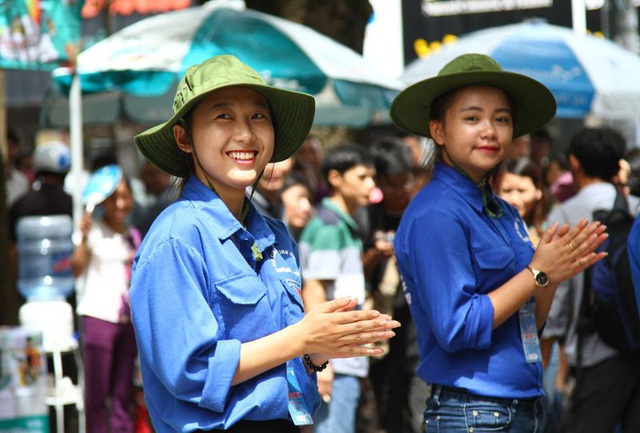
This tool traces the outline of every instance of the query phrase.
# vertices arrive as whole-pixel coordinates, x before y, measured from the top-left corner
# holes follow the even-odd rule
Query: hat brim
[[[500,88],[512,97],[517,107],[517,116],[514,120],[513,138],[516,138],[536,130],[543,126],[555,116],[556,110],[556,101],[551,92],[541,83],[524,75],[503,71],[469,71],[429,78],[414,84],[403,90],[394,100],[390,109],[390,117],[397,126],[410,132],[423,136],[430,137],[431,105],[437,97],[451,90],[458,88],[472,86],[486,86]]]
[[[215,91],[228,87],[238,86],[251,88],[260,93],[267,99],[273,118],[273,123],[275,135],[273,162],[281,161],[293,156],[302,145],[309,133],[312,126],[315,112],[315,99],[309,94],[281,89],[265,85],[237,83],[232,83],[225,86],[220,86],[203,93],[192,99],[177,112],[166,122],[151,128],[137,135],[134,140],[144,157],[161,170],[172,175],[180,177],[187,177],[190,173],[188,161],[189,155],[178,148],[173,131],[173,126],[203,99]]]

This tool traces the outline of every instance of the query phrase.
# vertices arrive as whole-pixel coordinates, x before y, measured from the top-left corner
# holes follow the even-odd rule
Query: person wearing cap
[[[131,294],[132,317],[138,343],[146,402],[156,432],[232,431],[237,432],[298,432],[300,425],[309,424],[320,402],[315,373],[326,367],[329,358],[379,354],[379,350],[364,345],[391,337],[399,323],[375,311],[354,311],[356,299],[340,298],[305,313],[300,292],[301,284],[296,245],[282,222],[259,214],[245,193],[247,187],[255,188],[267,164],[291,158],[307,136],[312,125],[315,107],[312,96],[268,86],[257,72],[232,55],[220,55],[189,68],[178,85],[171,119],[134,137],[137,147],[150,162],[169,174],[183,178],[181,196],[157,217],[144,239],[134,263]]]
[[[66,144],[56,141],[50,141],[38,145],[34,152],[34,169],[36,173],[36,180],[33,185],[33,189],[14,202],[10,210],[11,228],[18,218],[25,216],[72,214],[72,198],[64,189],[64,180],[70,168],[71,161],[69,148]],[[15,241],[15,232],[12,228],[12,237]]]
[[[606,238],[605,227],[585,220],[573,227],[555,224],[543,233],[537,248],[531,243],[525,224],[516,209],[495,195],[489,185],[488,178],[506,156],[513,139],[541,127],[555,115],[556,103],[548,88],[528,77],[505,71],[493,58],[478,54],[464,54],[451,61],[437,75],[407,87],[393,101],[390,112],[394,124],[408,131],[431,138],[438,148],[432,180],[414,198],[405,212],[394,241],[396,255],[410,309],[418,331],[420,358],[417,374],[433,387],[424,412],[425,431],[449,432],[498,430],[508,432],[539,432],[544,418],[542,376],[543,370],[538,336],[542,329],[557,285],[603,258],[605,254],[593,252]]]
[[[9,210],[10,234],[11,244],[10,251],[14,250],[17,239],[16,227],[19,219],[26,216],[67,215],[72,216],[72,198],[64,189],[64,180],[70,168],[71,159],[69,147],[60,141],[49,141],[38,145],[34,152],[34,168],[36,172],[36,181],[31,189],[12,204]],[[15,274],[17,276],[17,255],[12,254]]]

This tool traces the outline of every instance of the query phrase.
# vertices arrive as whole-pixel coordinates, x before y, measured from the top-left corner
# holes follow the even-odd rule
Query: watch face
[[[549,283],[549,279],[548,275],[544,272],[540,271],[535,277],[536,283],[540,286],[545,286]]]

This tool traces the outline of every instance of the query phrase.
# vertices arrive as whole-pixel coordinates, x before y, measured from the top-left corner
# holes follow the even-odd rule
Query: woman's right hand
[[[395,335],[394,329],[401,326],[400,322],[393,320],[390,316],[375,310],[355,310],[357,299],[347,297],[325,302],[307,313],[299,323],[302,337],[305,341],[304,346],[315,364],[320,365],[330,358],[342,358],[377,355],[382,353],[382,349],[367,346],[377,341],[387,340]]]
[[[78,228],[82,236],[79,244],[74,249],[71,259],[71,263],[72,273],[75,278],[80,277],[86,271],[91,255],[91,251],[87,243],[88,238],[93,222],[92,214],[89,212],[85,212],[78,223]]]
[[[86,239],[91,229],[93,222],[92,212],[85,212],[82,216],[78,223],[78,227],[79,229],[82,234],[83,239]]]

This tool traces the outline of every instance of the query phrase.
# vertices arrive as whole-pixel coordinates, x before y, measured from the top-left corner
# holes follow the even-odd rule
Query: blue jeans
[[[314,433],[355,433],[356,425],[356,415],[361,391],[360,380],[358,377],[339,374],[335,374],[332,386],[331,402],[327,404],[323,402],[320,408],[313,417],[314,421]]]
[[[487,397],[471,394],[464,391],[434,385],[431,397],[427,399],[427,408],[424,414],[423,432],[432,433],[493,432],[524,433],[540,433],[544,416],[543,402],[541,398],[520,400]]]

